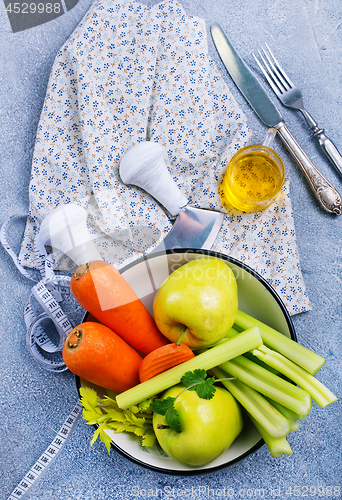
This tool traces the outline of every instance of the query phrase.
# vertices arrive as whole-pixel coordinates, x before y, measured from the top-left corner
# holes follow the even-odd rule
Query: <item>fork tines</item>
[[[266,43],[261,49],[257,51],[259,55],[253,54],[253,56],[262,72],[273,90],[277,94],[282,94],[292,88],[294,85],[281,66],[275,57],[270,49]]]

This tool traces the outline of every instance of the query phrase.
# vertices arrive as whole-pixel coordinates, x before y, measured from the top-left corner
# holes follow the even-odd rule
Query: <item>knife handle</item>
[[[292,135],[283,121],[282,121],[273,127],[276,128],[285,145],[302,170],[309,183],[309,184],[319,203],[324,210],[332,214],[338,215],[342,215],[342,202],[340,194],[338,192],[314,165],[299,145]]]
[[[187,199],[180,190],[170,174],[167,167],[166,160],[166,155],[164,147],[159,144],[152,141],[145,141],[137,144],[127,151],[120,161],[119,173],[122,180],[125,184],[131,184],[139,187],[143,189],[159,202],[173,217],[177,216],[180,212],[188,203]]]

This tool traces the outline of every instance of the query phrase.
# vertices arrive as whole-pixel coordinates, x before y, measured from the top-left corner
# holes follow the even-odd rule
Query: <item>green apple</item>
[[[224,337],[233,324],[238,310],[238,296],[236,279],[233,272],[226,262],[218,258],[208,257],[200,257],[187,263],[171,273],[158,290],[154,299],[153,308],[154,319],[160,331],[172,342],[177,342],[184,331],[182,342],[193,348],[205,347],[215,343]]]
[[[196,467],[202,466],[214,460],[229,448],[229,447],[241,432],[243,424],[240,408],[233,396],[225,389],[217,387],[212,400],[200,399],[196,391],[185,390],[176,400],[174,406],[178,413],[182,430],[179,433],[168,427],[164,416],[153,413],[153,426],[158,442],[167,455],[176,461]],[[167,390],[161,398],[176,397],[184,388],[181,384]]]

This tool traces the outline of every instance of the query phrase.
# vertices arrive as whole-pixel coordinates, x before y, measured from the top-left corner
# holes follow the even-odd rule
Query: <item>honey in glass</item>
[[[262,145],[247,146],[236,152],[229,163],[221,184],[220,193],[224,205],[229,204],[239,210],[247,212],[255,212],[266,208],[272,204],[283,186],[285,178],[285,168],[282,160],[278,154],[268,146]]]

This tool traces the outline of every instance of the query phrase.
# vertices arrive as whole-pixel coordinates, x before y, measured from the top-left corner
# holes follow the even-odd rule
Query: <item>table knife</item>
[[[302,170],[309,184],[321,207],[326,211],[332,214],[338,215],[342,215],[342,201],[339,193],[319,171],[301,148],[288,129],[281,115],[260,83],[248,66],[244,62],[233,47],[222,29],[218,24],[211,25],[211,35],[216,48],[225,67],[233,80],[246,99],[264,124],[277,130],[284,144]]]

